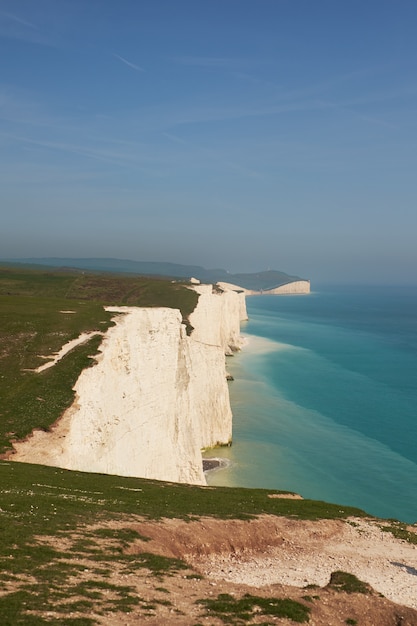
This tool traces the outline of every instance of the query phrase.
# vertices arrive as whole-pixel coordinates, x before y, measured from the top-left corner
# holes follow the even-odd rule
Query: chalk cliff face
[[[246,307],[244,294],[225,288],[222,293],[213,289],[211,285],[200,285],[193,288],[200,294],[198,305],[189,318],[194,330],[192,336],[193,340],[199,342],[211,345],[221,346],[226,354],[231,354],[242,347],[242,340],[240,336],[240,322],[247,319]]]
[[[305,294],[310,293],[310,281],[306,280],[302,280],[300,281],[296,281],[274,288],[276,289],[266,290],[261,293],[267,295],[290,294]],[[255,294],[260,292],[252,292]]]
[[[35,432],[27,442],[16,444],[13,459],[79,470],[143,477],[178,482],[205,484],[202,466],[201,448],[230,443],[232,435],[232,419],[225,367],[225,351],[235,350],[240,346],[239,321],[245,313],[241,295],[234,292],[213,293],[211,286],[195,286],[200,295],[197,307],[189,319],[195,330],[188,337],[179,311],[166,308],[108,308],[117,314],[116,325],[108,330],[102,343],[96,365],[83,371],[75,386],[76,400],[60,420],[51,433]]]
[[[228,283],[222,282],[218,283],[222,288],[232,290],[230,289],[239,290],[246,295],[268,295],[291,294],[306,294],[310,293],[310,280],[300,280],[291,282],[272,289],[266,289],[262,291],[259,291],[247,289]]]

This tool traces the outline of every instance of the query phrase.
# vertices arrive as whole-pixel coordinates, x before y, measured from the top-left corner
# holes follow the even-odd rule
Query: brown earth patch
[[[250,521],[204,518],[189,522],[178,520],[149,521],[133,516],[79,527],[77,533],[51,537],[42,537],[38,540],[67,555],[63,560],[80,567],[65,583],[73,591],[66,618],[77,619],[87,615],[70,609],[73,602],[83,600],[82,594],[76,595],[80,584],[108,584],[108,589],[101,589],[101,600],[95,600],[89,615],[98,624],[109,626],[142,624],[182,626],[236,624],[294,624],[290,619],[270,615],[264,616],[258,608],[244,621],[207,610],[199,601],[216,599],[221,593],[236,601],[248,594],[263,598],[289,598],[310,608],[308,625],[313,626],[343,626],[356,623],[361,626],[417,626],[417,577],[416,546],[394,538],[391,534],[381,530],[375,520],[333,520],[303,521],[265,515]],[[329,586],[331,572],[342,569],[373,586],[369,593],[348,593]],[[184,561],[181,567],[159,572],[142,563],[145,554]],[[114,609],[124,592],[138,600],[126,612]],[[38,615],[48,619],[62,619],[62,614],[56,613],[52,604]],[[7,592],[17,590],[24,580],[8,582]]]

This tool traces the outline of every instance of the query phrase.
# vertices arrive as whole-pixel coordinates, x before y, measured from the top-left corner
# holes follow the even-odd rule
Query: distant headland
[[[200,266],[161,262],[124,260],[111,258],[81,258],[47,257],[45,258],[31,258],[5,259],[1,262],[23,264],[29,266],[43,266],[74,270],[74,269],[97,272],[111,272],[166,277],[174,279],[194,278],[203,283],[224,283],[233,286],[237,289],[242,288],[247,295],[262,294],[299,293],[310,293],[310,281],[306,279],[277,270],[269,270],[252,273],[239,273],[233,274],[221,268],[213,269],[206,269]]]

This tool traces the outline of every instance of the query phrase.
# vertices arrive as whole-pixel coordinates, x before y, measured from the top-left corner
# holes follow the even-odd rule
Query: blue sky
[[[314,282],[417,282],[417,1],[411,0],[33,0],[0,0],[0,258],[39,256],[99,256],[198,264],[208,267],[222,267],[233,272],[273,268],[310,278]]]

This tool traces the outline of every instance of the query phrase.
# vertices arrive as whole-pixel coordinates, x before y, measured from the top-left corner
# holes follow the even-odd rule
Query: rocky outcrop
[[[83,371],[75,385],[76,399],[50,433],[35,432],[27,442],[15,444],[14,460],[39,463],[77,470],[150,478],[178,482],[205,484],[200,449],[230,442],[232,435],[232,420],[225,366],[225,353],[240,348],[239,321],[245,314],[242,296],[232,291],[216,292],[208,284],[194,287],[200,295],[197,307],[189,318],[194,331],[188,336],[179,311],[167,308],[108,308],[116,314],[116,324],[108,330],[101,345],[96,365]]]

